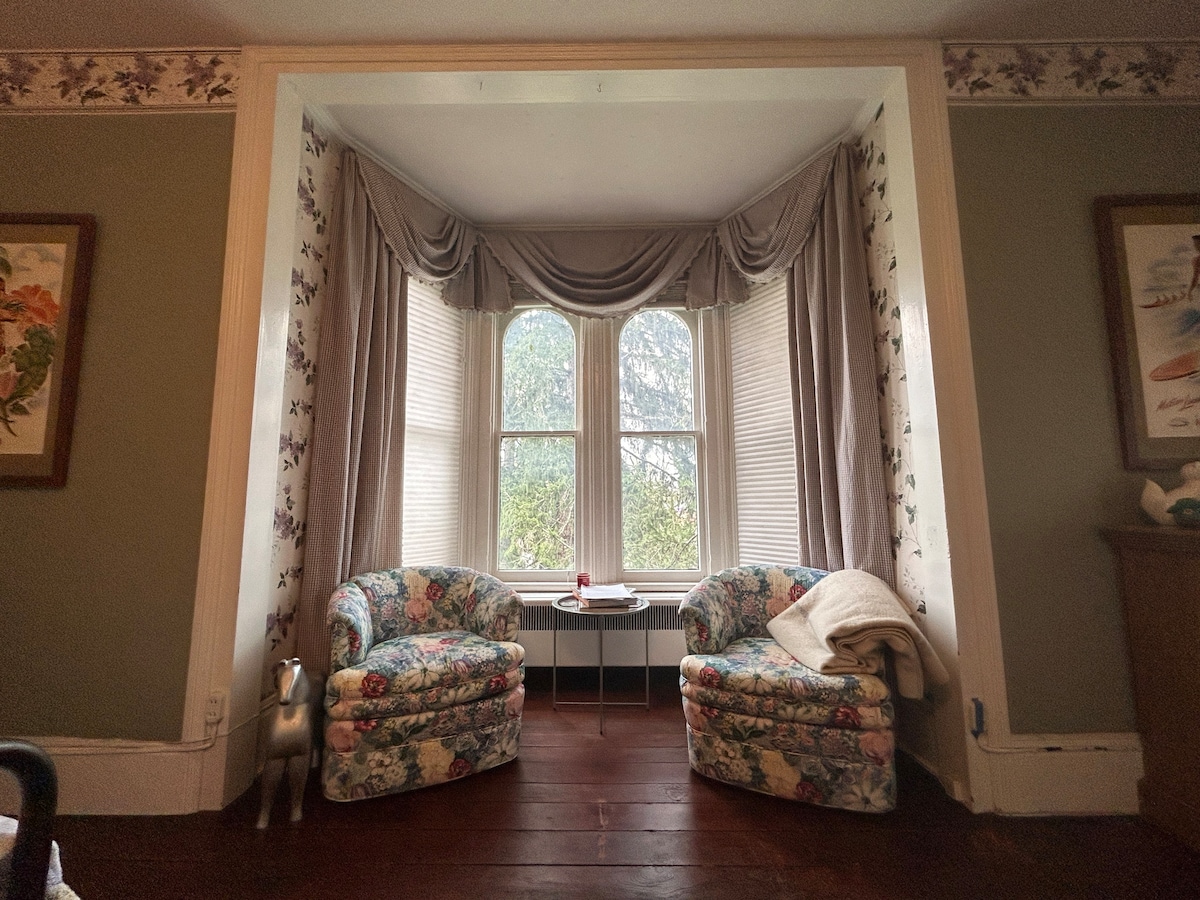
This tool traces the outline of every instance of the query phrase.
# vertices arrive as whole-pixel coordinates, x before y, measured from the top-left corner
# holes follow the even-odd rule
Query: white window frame
[[[576,567],[589,573],[594,583],[622,581],[644,592],[687,590],[702,576],[732,564],[737,555],[732,469],[729,359],[727,317],[722,307],[691,312],[669,304],[654,304],[647,308],[669,309],[679,314],[694,338],[694,408],[698,464],[699,567],[694,570],[624,571],[622,566],[620,440],[618,404],[619,374],[617,354],[621,326],[635,313],[607,319],[584,318],[557,310],[572,327],[577,339],[576,517]],[[574,586],[576,571],[502,570],[498,568],[498,533],[501,364],[503,338],[509,323],[522,312],[547,306],[529,304],[503,315],[468,313],[466,336],[467,381],[464,399],[464,449],[462,543],[465,564],[490,572],[520,590],[566,591]]]

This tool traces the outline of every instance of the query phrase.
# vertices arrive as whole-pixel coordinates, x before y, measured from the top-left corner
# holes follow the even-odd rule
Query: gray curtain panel
[[[329,290],[321,321],[305,557],[298,617],[298,654],[308,671],[328,673],[330,639],[324,616],[332,589],[352,575],[400,564],[406,347],[407,276],[377,218],[361,178],[356,176],[339,180],[332,220]]]
[[[870,302],[859,208],[852,181],[849,149],[840,147],[820,214],[792,270],[788,294],[800,515],[800,555],[810,565],[831,570],[851,568],[867,570],[894,587],[895,579],[881,449]]]
[[[585,316],[613,316],[634,310],[685,276],[689,308],[745,301],[749,282],[764,282],[792,270],[790,289],[802,547],[808,564],[825,568],[859,567],[894,583],[874,386],[874,357],[862,233],[851,178],[849,148],[842,145],[827,150],[779,186],[714,226],[654,229],[480,229],[423,196],[376,163],[350,150],[344,154],[331,237],[330,288],[322,318],[306,552],[299,615],[299,656],[313,671],[327,671],[329,636],[323,620],[328,597],[337,584],[354,574],[400,564],[405,360],[406,274],[442,285],[445,301],[458,308],[497,312],[511,309],[510,276],[554,307]]]

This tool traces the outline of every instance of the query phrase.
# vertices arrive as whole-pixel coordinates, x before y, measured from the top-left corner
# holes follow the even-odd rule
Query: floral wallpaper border
[[[239,81],[240,52],[236,50],[185,49],[181,50],[144,50],[117,52],[0,52],[0,114],[6,113],[199,109],[231,110],[235,107]]]
[[[1063,43],[1037,42],[1014,44],[946,44],[943,48],[943,64],[949,102],[962,101],[1137,102],[1200,101],[1200,42],[1140,42],[1085,42]]]
[[[948,102],[1200,102],[1200,41],[1055,42],[943,44],[943,64]],[[103,51],[0,51],[0,113],[188,109],[232,109],[236,104],[239,81],[240,50],[234,49],[196,49]]]

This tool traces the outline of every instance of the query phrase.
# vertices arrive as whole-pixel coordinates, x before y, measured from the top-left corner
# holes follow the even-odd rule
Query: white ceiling
[[[370,44],[418,42],[668,40],[728,38],[829,38],[903,36],[949,40],[1110,39],[1178,39],[1200,37],[1200,4],[1193,0],[335,0],[5,0],[0,49],[234,47],[249,44]]]
[[[719,71],[639,71],[515,73],[420,73],[362,76],[308,76],[299,79],[304,95],[319,104],[345,137],[460,214],[479,224],[554,225],[656,224],[717,221],[765,191],[838,138],[860,131],[877,109],[885,82],[896,75],[888,70],[790,70],[740,69]]]
[[[715,221],[757,196],[837,137],[860,130],[878,106],[881,74],[840,71],[834,80],[811,73],[751,70],[740,72],[585,72],[326,77],[307,85],[332,127],[426,191],[476,223],[591,225]],[[465,42],[560,42],[796,38],[914,37],[962,40],[1200,38],[1200,0],[336,0],[8,0],[4,8],[0,50],[153,48]]]

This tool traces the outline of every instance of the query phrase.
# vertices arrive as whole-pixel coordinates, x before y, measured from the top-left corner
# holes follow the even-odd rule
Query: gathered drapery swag
[[[849,147],[837,144],[767,194],[715,225],[669,228],[539,229],[480,227],[434,203],[372,160],[351,150],[344,152],[332,223],[329,292],[322,318],[306,554],[299,614],[299,655],[313,671],[327,671],[329,638],[323,615],[335,585],[354,574],[400,564],[404,417],[406,277],[441,285],[444,302],[456,308],[500,313],[513,309],[511,279],[554,307],[582,316],[607,317],[632,312],[683,279],[688,309],[746,301],[750,286],[788,274],[803,563],[826,568],[856,567],[894,582],[874,387],[873,350],[862,233],[852,184]]]
[[[817,220],[839,147],[828,149],[764,197],[716,225],[669,228],[534,229],[478,227],[435,204],[370,159],[348,149],[343,160],[343,176],[360,182],[383,232],[405,271],[425,281],[443,284],[445,301],[456,308],[495,312],[512,310],[510,276],[553,307],[588,317],[617,316],[639,308],[686,275],[686,306],[693,309],[746,300],[749,282],[767,282],[791,267]]]

